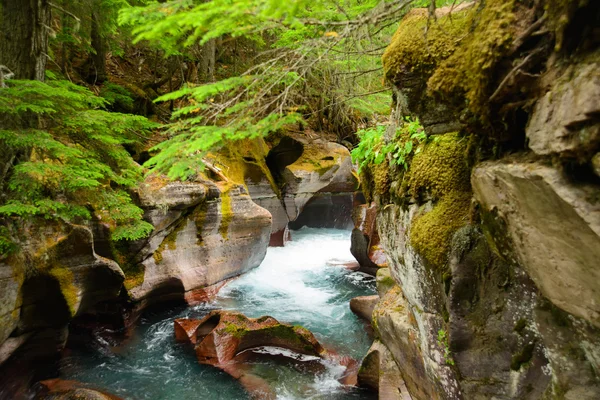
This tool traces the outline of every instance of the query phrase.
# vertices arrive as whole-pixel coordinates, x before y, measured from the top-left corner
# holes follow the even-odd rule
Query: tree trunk
[[[45,69],[47,61],[48,32],[50,25],[51,14],[48,0],[0,0],[1,8],[0,35],[0,65],[4,65],[12,71],[15,79],[33,79],[43,81],[45,76]]]
[[[90,54],[89,62],[88,83],[103,83],[107,78],[106,69],[106,47],[103,38],[100,33],[100,27],[97,12],[93,10],[91,14],[92,25],[91,30],[91,45],[94,50],[94,54]]]
[[[214,82],[215,76],[215,68],[216,46],[216,39],[210,39],[202,48],[202,53],[200,69],[200,74],[205,82]]]

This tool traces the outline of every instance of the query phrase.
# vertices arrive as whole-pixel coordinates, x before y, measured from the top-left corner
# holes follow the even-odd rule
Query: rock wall
[[[395,104],[387,139],[391,141],[404,116],[418,117],[429,135],[433,135],[409,161],[406,170],[393,164],[368,169],[367,174],[372,178],[367,192],[378,208],[376,227],[388,259],[390,278],[378,278],[378,286],[386,286],[372,317],[377,340],[363,365],[365,386],[377,387],[373,370],[377,364],[382,376],[398,373],[412,399],[600,399],[600,332],[598,318],[600,239],[600,176],[596,170],[600,143],[600,75],[597,67],[600,55],[598,35],[591,34],[600,20],[600,4],[568,2],[522,2],[489,0],[478,4],[437,10],[437,20],[428,20],[428,10],[413,10],[405,16],[383,58],[386,77],[393,87]],[[379,383],[380,398],[390,387]],[[382,365],[390,354],[395,363]]]
[[[250,194],[257,203],[270,211],[273,216],[273,227],[270,245],[281,246],[289,239],[288,228],[298,229],[304,226],[340,228],[348,228],[352,225],[349,217],[358,187],[358,183],[353,172],[353,167],[349,151],[346,147],[317,136],[313,138],[307,134],[289,134],[274,142],[266,158],[267,165],[278,188],[277,193],[270,192],[265,178],[258,181],[246,180]]]

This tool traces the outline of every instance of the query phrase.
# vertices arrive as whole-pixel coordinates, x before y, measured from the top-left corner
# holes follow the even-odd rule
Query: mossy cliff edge
[[[418,117],[429,137],[418,153],[408,159],[405,167],[391,162],[366,167],[361,177],[367,198],[378,204],[377,227],[396,289],[387,290],[373,316],[378,345],[388,349],[412,399],[497,398],[516,399],[591,399],[600,397],[599,365],[600,343],[600,283],[597,262],[600,257],[600,169],[596,167],[600,152],[600,78],[592,70],[600,55],[600,41],[591,33],[600,19],[600,5],[592,2],[522,1],[485,0],[436,10],[436,19],[425,9],[412,10],[404,17],[383,56],[384,73],[394,92],[390,132],[400,129],[406,117]]]

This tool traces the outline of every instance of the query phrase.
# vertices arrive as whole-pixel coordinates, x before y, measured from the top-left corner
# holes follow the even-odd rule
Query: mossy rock
[[[403,18],[399,27],[395,33],[390,44],[386,49],[382,58],[385,75],[392,83],[398,75],[409,72],[427,75],[431,74],[440,62],[452,55],[461,37],[465,36],[468,30],[470,18],[470,9],[464,10],[440,16],[435,20],[429,17],[428,9],[413,9]]]
[[[423,151],[416,155],[412,160],[408,174],[405,178],[408,183],[409,194],[415,198],[431,196],[435,199],[440,198],[449,193],[458,191],[463,192],[470,192],[470,185],[469,178],[470,170],[467,163],[467,139],[462,137],[459,133],[451,133],[440,136],[435,136],[433,140],[424,147]]]
[[[411,244],[415,250],[434,266],[441,269],[446,264],[451,247],[452,237],[457,230],[469,222],[471,193],[466,150],[468,141],[456,132],[442,136],[427,144],[421,153],[417,154],[413,159],[406,177],[408,181],[408,194],[417,199],[430,199],[435,203],[432,210],[416,217],[413,221],[410,234]]]
[[[497,64],[509,51],[518,28],[516,23],[515,0],[487,0],[484,6],[475,8],[469,14],[465,22],[469,29],[461,37],[460,43],[454,49],[453,53],[440,64],[428,81],[428,89],[430,93],[439,95],[447,99],[460,99],[461,103],[465,101],[471,111],[482,118],[486,117],[489,107],[488,100],[493,90],[490,86],[494,78],[494,68]]]

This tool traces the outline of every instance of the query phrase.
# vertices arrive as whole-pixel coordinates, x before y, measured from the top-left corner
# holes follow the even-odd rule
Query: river
[[[248,395],[237,381],[212,367],[198,364],[192,350],[174,342],[173,319],[182,317],[199,318],[215,308],[240,311],[250,317],[269,315],[283,322],[303,326],[312,331],[320,342],[326,347],[359,360],[365,355],[371,342],[364,325],[349,309],[349,300],[354,296],[375,294],[374,279],[366,275],[326,264],[331,260],[353,260],[350,251],[350,232],[346,230],[303,228],[292,232],[293,240],[284,247],[268,249],[265,259],[258,268],[232,281],[221,290],[217,298],[209,304],[147,313],[141,319],[132,337],[115,351],[100,336],[85,349],[71,349],[61,361],[61,377],[85,382],[127,399],[248,399]],[[337,381],[345,369],[337,365],[326,365],[316,376],[314,371],[302,371],[301,360],[291,360],[286,366],[264,361],[252,367],[255,372],[271,383],[279,399],[364,399],[373,397],[360,389],[346,387]]]

